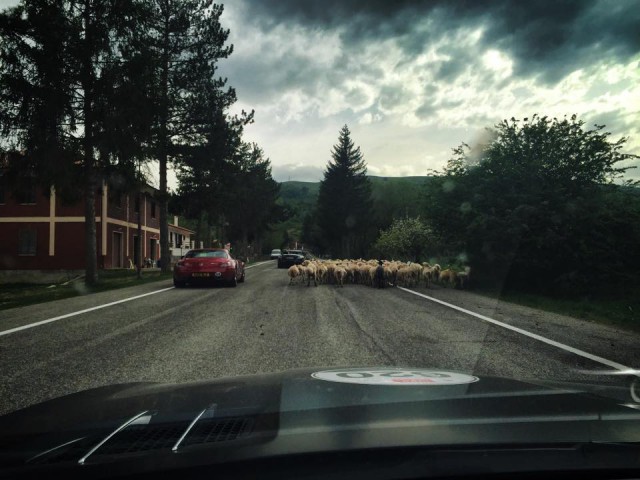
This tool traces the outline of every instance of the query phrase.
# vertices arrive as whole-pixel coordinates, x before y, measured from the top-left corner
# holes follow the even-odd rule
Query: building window
[[[151,201],[151,218],[156,218],[156,203],[155,201]]]
[[[35,229],[19,229],[19,248],[18,255],[36,255],[37,234]]]
[[[134,212],[136,213],[140,213],[140,195],[136,195],[135,197],[134,206]]]

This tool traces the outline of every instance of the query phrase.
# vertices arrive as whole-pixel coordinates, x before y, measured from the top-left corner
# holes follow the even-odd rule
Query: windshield
[[[185,256],[187,258],[229,258],[228,254],[224,251],[215,250],[211,251],[192,251],[188,252]]]
[[[132,0],[121,2],[2,0],[0,12],[0,415],[92,388],[137,382],[188,383],[309,368],[303,383],[286,387],[314,405],[326,405],[307,391],[353,392],[342,379],[368,378],[367,388],[390,384],[415,388],[413,400],[505,393],[495,379],[512,379],[523,384],[590,391],[624,405],[640,403],[640,156],[640,1],[447,1],[235,0],[231,2]],[[377,397],[359,389],[348,401],[374,404]],[[480,424],[505,405],[498,401],[474,419]],[[187,261],[221,257],[229,262]],[[334,372],[332,368],[371,368]]]

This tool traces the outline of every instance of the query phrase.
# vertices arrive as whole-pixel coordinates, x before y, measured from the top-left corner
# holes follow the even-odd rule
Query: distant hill
[[[292,201],[296,203],[315,203],[319,190],[320,182],[285,181],[280,183],[280,197],[286,203]],[[391,177],[368,176],[372,184],[373,189],[372,193],[375,198],[378,190],[384,190],[386,186],[410,186],[408,187],[422,186],[433,177],[427,176]]]
[[[384,219],[390,221],[390,218],[400,215],[416,215],[420,201],[423,186],[433,177],[426,176],[398,177],[389,177],[369,176],[372,186],[372,196],[375,211]],[[279,202],[289,210],[294,215],[293,224],[298,226],[306,214],[312,211],[316,204],[320,186],[320,182],[285,181],[280,183],[280,195]]]
[[[320,182],[285,181],[280,183],[280,198],[286,201],[300,201],[311,200],[315,201],[319,192]]]
[[[372,192],[373,208],[371,220],[381,227],[386,227],[391,223],[392,219],[407,215],[416,216],[420,214],[422,203],[423,186],[432,178],[428,176],[394,177],[369,176],[372,186]],[[315,209],[320,186],[320,182],[286,181],[280,183],[280,196],[277,202],[282,205],[288,213],[288,220],[274,225],[272,232],[265,240],[265,249],[277,248],[282,245],[285,238],[296,240],[300,239],[304,218]]]
[[[368,176],[374,186],[379,183],[411,184],[417,184],[422,185],[434,177],[428,176],[417,176],[395,177]]]

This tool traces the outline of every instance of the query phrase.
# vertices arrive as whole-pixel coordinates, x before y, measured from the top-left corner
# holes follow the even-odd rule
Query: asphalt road
[[[597,380],[614,385],[628,381],[619,375],[593,373],[616,369],[572,351],[571,347],[622,366],[640,369],[640,352],[637,334],[506,303],[469,292],[440,288],[417,288],[416,291],[541,337],[535,338],[399,289],[376,290],[362,286],[348,285],[341,289],[330,284],[316,287],[297,284],[289,286],[286,270],[277,270],[273,261],[247,269],[247,281],[236,288],[200,287],[174,290],[167,281],[0,312],[0,414],[51,398],[102,385],[139,381],[184,382],[313,366],[400,366],[431,367],[526,379]],[[7,330],[116,301],[149,293],[143,297],[7,334]],[[543,338],[558,344],[544,343]]]

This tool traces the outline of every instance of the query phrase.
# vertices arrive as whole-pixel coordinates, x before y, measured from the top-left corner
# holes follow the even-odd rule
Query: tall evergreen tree
[[[243,142],[234,156],[232,166],[232,174],[229,185],[224,190],[228,193],[225,211],[230,221],[230,232],[239,242],[239,250],[245,253],[250,242],[256,242],[267,229],[276,211],[276,202],[279,192],[279,186],[271,175],[271,165],[269,159],[264,157],[263,151],[257,145]]]
[[[189,111],[202,88],[202,79],[214,79],[217,61],[230,55],[232,51],[232,46],[224,46],[230,31],[222,29],[219,20],[223,10],[223,6],[213,4],[213,0],[147,0],[152,7],[148,22],[149,41],[152,46],[157,67],[157,118],[154,138],[155,156],[159,163],[159,208],[161,259],[170,258],[168,235],[168,212],[167,167],[170,160],[174,160],[174,145],[188,144],[193,127],[188,120]],[[162,261],[162,268],[166,271],[170,271],[170,262]],[[221,89],[225,82],[220,79],[218,84]]]
[[[125,62],[123,55],[125,45],[139,29],[139,20],[145,16],[139,13],[137,0],[106,2],[95,0],[23,0],[19,5],[0,14],[0,109],[0,130],[4,135],[3,150],[16,150],[23,153],[22,161],[13,163],[21,173],[31,172],[43,187],[53,186],[64,196],[81,184],[85,210],[85,252],[86,282],[91,285],[97,281],[97,266],[95,196],[99,181],[118,154],[120,137],[107,139],[110,128],[106,126],[107,118],[117,118],[108,106],[118,104],[114,101],[115,79],[122,76],[117,73]]]
[[[50,186],[55,185],[59,194],[69,193],[70,189],[62,188],[73,184],[78,180],[79,170],[73,162],[68,161],[76,147],[64,127],[71,122],[71,108],[73,92],[70,86],[72,71],[67,67],[69,26],[68,10],[53,2],[24,3],[3,11],[0,16],[0,147],[11,161],[4,165],[10,183],[19,191],[27,181],[34,180],[46,192]]]
[[[179,212],[187,217],[198,221],[197,236],[200,240],[205,219],[208,227],[212,224],[216,224],[229,202],[228,197],[236,193],[232,191],[235,172],[233,165],[233,159],[242,144],[241,137],[245,125],[253,121],[253,113],[243,113],[239,115],[228,115],[227,110],[236,100],[235,92],[231,87],[225,91],[221,89],[225,82],[208,78],[202,78],[198,92],[192,96],[191,107],[187,109],[187,123],[190,127],[180,139],[182,143],[172,145],[172,158],[177,167],[177,174],[180,185],[177,194],[171,199],[174,211]]]
[[[364,255],[367,245],[368,218],[371,207],[371,185],[366,175],[366,165],[359,147],[355,147],[346,124],[340,131],[338,143],[332,148],[332,159],[329,163],[320,186],[317,209],[318,226],[322,234],[324,245],[334,257],[352,257]]]

